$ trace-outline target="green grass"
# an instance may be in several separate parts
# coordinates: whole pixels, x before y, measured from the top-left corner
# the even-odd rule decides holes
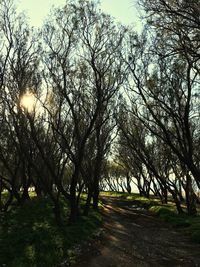
[[[51,203],[48,199],[40,199],[34,198],[22,207],[14,207],[4,214],[0,213],[0,266],[17,267],[51,267],[55,266],[67,258],[74,260],[75,253],[73,248],[78,244],[80,244],[89,238],[100,226],[102,221],[101,216],[98,212],[91,211],[88,217],[81,216],[76,223],[72,225],[67,225],[67,215],[68,207],[66,203],[62,200],[63,227],[58,227],[55,223]]]

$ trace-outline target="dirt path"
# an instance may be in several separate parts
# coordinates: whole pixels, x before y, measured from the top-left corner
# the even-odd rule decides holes
[[[150,266],[154,267],[165,266],[175,267],[173,266],[187,267],[200,266],[200,246],[190,242],[188,238],[183,236],[168,224],[163,222],[158,218],[154,216],[148,211],[138,210],[134,208],[131,202],[127,203],[115,198],[104,198],[105,206],[104,214],[105,218],[104,228],[104,232],[101,242],[96,241],[80,258],[78,263],[73,267],[146,267]]]

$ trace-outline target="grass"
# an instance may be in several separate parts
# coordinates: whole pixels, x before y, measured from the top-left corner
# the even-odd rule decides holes
[[[27,203],[22,207],[14,207],[6,213],[0,215],[0,266],[17,267],[47,267],[56,266],[67,258],[73,261],[75,256],[75,246],[80,244],[92,236],[92,235],[100,226],[102,221],[101,216],[99,213],[92,211],[88,217],[81,216],[76,223],[68,226],[66,213],[68,210],[68,205],[62,200],[62,205],[63,219],[66,223],[62,227],[58,227],[55,223],[51,203],[48,198],[40,199],[33,197],[32,200]],[[66,219],[64,216],[65,213]]]
[[[149,209],[152,211],[156,212],[157,215],[162,219],[172,224],[174,227],[179,228],[180,228],[180,232],[181,230],[183,234],[189,235],[194,242],[200,243],[200,217],[199,213],[197,216],[190,216],[186,214],[177,214],[175,210],[174,212],[174,207],[172,207],[169,205],[158,206],[157,207],[153,206]]]
[[[162,204],[160,200],[154,196],[150,196],[150,198],[148,198],[142,197],[137,194],[120,193],[116,192],[105,192],[101,194],[103,195],[121,198],[126,201],[132,201],[137,205],[145,208],[156,214],[158,216],[163,220],[168,222],[173,226],[175,227],[185,235],[189,235],[191,239],[195,242],[200,243],[200,209],[197,216],[190,216],[184,213],[185,214],[177,214],[176,207],[174,203],[170,200],[168,204]]]

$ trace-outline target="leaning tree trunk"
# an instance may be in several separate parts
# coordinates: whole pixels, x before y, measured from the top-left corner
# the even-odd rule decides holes
[[[130,182],[131,184],[131,179],[128,172],[126,175],[126,180],[127,184],[126,187],[128,194],[131,194],[131,187]]]
[[[171,193],[175,203],[178,213],[179,214],[183,214],[184,213],[182,207],[181,208],[181,204],[180,200],[179,200],[177,195],[175,191],[174,193],[174,190],[173,190],[169,188],[168,187],[168,191]]]

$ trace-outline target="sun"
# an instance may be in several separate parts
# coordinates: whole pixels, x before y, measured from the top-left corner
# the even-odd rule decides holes
[[[25,93],[21,98],[20,103],[21,108],[25,111],[29,112],[33,112],[35,108],[36,104],[36,98],[34,94],[30,92]]]

